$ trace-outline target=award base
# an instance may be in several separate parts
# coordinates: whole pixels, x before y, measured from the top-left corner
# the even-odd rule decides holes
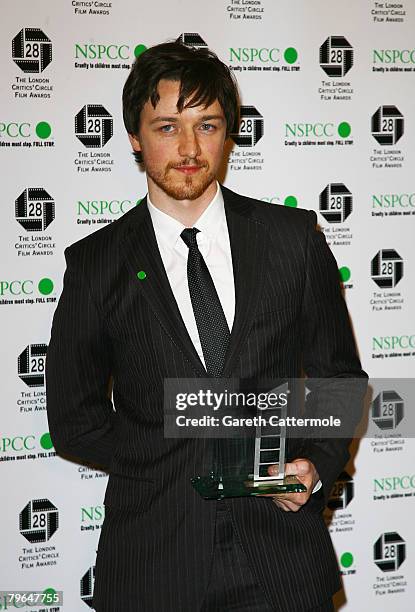
[[[252,496],[257,496],[265,494],[273,494],[305,492],[308,489],[294,476],[287,476],[282,479],[254,481],[247,478],[225,477],[221,478],[212,473],[208,476],[198,476],[191,479],[192,485],[201,496],[206,499],[220,500],[226,498]]]

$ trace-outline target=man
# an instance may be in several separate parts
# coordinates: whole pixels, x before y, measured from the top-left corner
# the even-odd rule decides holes
[[[238,96],[230,71],[210,51],[190,49],[175,42],[150,48],[136,60],[123,91],[124,121],[136,159],[146,170],[149,196],[123,218],[67,248],[64,289],[55,314],[47,360],[48,418],[56,451],[105,468],[110,474],[105,498],[106,514],[97,555],[94,606],[97,612],[192,612],[213,610],[272,611],[332,610],[331,596],[339,587],[339,575],[333,548],[321,514],[333,483],[348,458],[347,440],[296,441],[286,473],[295,474],[308,487],[305,493],[206,501],[191,487],[191,477],[205,472],[210,459],[208,441],[163,438],[163,383],[165,378],[234,377],[242,379],[299,377],[302,367],[309,378],[364,377],[356,352],[347,312],[339,287],[337,267],[321,233],[315,231],[315,213],[272,206],[233,193],[216,182],[225,141],[236,124]],[[113,380],[114,410],[108,392],[110,376]]]

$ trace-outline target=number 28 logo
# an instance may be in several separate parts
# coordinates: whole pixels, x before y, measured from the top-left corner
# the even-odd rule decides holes
[[[263,117],[254,106],[240,106],[240,123],[238,132],[231,133],[231,137],[235,144],[241,147],[254,147],[262,137],[264,132],[264,121]]]
[[[40,28],[31,28],[27,27],[22,29],[12,40],[12,56],[13,60],[24,73],[40,73],[52,62],[52,44],[48,36]]]

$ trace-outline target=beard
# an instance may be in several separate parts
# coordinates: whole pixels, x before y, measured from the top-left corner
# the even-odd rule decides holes
[[[144,166],[147,174],[159,188],[163,191],[170,197],[176,200],[196,200],[204,193],[216,177],[215,173],[211,170],[207,161],[201,160],[188,160],[177,163],[172,162],[168,163],[164,170],[156,170],[151,167],[151,164],[147,164],[144,157]],[[176,167],[191,165],[201,168],[199,172],[194,175],[180,175],[180,173],[175,171]]]

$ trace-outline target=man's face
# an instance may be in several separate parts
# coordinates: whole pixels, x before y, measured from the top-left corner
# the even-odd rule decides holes
[[[158,90],[160,98],[155,110],[149,100],[144,106],[140,118],[140,125],[138,137],[129,136],[131,144],[135,150],[141,151],[148,180],[153,182],[170,197],[176,200],[194,200],[200,197],[215,179],[222,159],[224,142],[226,138],[226,121],[222,108],[217,100],[208,107],[199,106],[183,109],[182,113],[178,113],[176,104],[179,96],[180,82],[164,80],[159,81]]]

